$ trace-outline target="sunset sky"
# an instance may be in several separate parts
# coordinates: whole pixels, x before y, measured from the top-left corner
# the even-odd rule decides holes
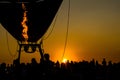
[[[71,0],[70,5],[70,17],[69,22],[70,20],[69,29],[68,38],[65,52],[64,57],[65,58],[71,61],[71,60],[76,61],[88,60],[89,61],[93,59],[98,60],[100,63],[104,57],[107,61],[111,60],[113,62],[119,62],[120,60],[120,0]],[[53,61],[61,60],[64,50],[65,41],[67,25],[68,6],[69,0],[63,0],[63,2],[61,5],[57,14],[57,18],[55,26],[51,35],[43,42],[43,46],[45,53],[49,53],[50,55],[50,59]],[[0,63],[4,62],[8,63],[12,63],[13,60],[17,58],[17,54],[15,57],[11,56],[8,50],[8,46],[12,55],[14,55],[16,53],[17,45],[17,40],[14,38],[0,25]],[[36,59],[39,63],[40,56],[38,52],[32,54],[28,54],[24,52],[22,52],[21,55],[21,62],[25,62],[26,63],[31,61],[31,58],[36,58]],[[50,32],[53,26],[53,24],[55,19],[54,19],[45,35],[43,36],[47,36]],[[8,38],[9,41],[7,46],[7,38]],[[7,33],[7,35],[6,37],[6,32]]]

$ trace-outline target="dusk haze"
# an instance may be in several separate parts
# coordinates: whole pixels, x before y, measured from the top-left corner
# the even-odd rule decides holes
[[[85,61],[89,61],[93,59],[96,60],[101,63],[104,57],[107,61],[117,62],[115,63],[120,62],[120,0],[69,0],[63,0],[60,6],[59,4],[58,12],[56,7],[55,11],[56,10],[53,14],[51,18],[44,27],[48,28],[42,33],[41,33],[40,38],[38,41],[42,39],[43,37],[43,43],[42,48],[44,49],[44,53],[48,53],[50,55],[50,59],[55,62],[64,60],[64,62],[68,60],[71,61],[77,61],[77,62],[85,60]],[[6,62],[4,63],[12,64],[14,59],[15,60],[18,56],[18,54],[19,46],[16,39],[3,27],[2,22],[0,22],[0,63]],[[38,53],[38,50],[33,53],[27,53],[24,51],[21,52],[20,62],[23,63],[30,63],[32,58],[34,58],[39,62],[41,57],[39,51]],[[32,35],[32,40],[29,40],[29,35],[28,37],[28,41],[34,41],[38,39],[39,38],[33,39],[34,36],[31,31],[30,35]],[[28,31],[29,29],[29,25],[31,28],[32,29],[31,24],[28,23]],[[28,21],[31,20],[31,23],[33,18],[32,19],[28,17]],[[40,25],[42,25],[42,19],[40,19]],[[48,20],[46,16],[41,18],[46,18],[46,20]],[[35,34],[35,36],[38,35],[39,34]],[[29,10],[27,13],[29,14]],[[52,21],[52,17],[54,17],[53,19]],[[37,26],[37,24],[34,25]],[[40,30],[36,31],[39,32],[39,31]],[[33,24],[35,23],[34,21]]]

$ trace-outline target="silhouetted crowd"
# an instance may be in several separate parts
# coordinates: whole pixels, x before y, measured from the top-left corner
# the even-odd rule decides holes
[[[105,61],[107,60],[103,59],[102,64],[99,64],[97,60],[96,62],[94,59],[89,62],[87,61],[76,62],[70,61],[72,62],[67,61],[66,63],[53,62],[50,60],[49,59],[49,55],[47,54],[45,54],[45,60],[40,62],[41,63],[37,63],[35,59],[33,58],[30,63],[24,64],[26,63],[21,63],[19,64],[16,59],[15,61],[14,59],[13,64],[9,65],[4,64],[6,63],[1,63],[0,66],[0,80],[120,80],[120,63],[112,63],[111,61],[107,62]]]

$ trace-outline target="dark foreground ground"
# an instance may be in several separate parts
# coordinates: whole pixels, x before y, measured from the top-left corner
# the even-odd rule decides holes
[[[30,61],[32,62],[27,64],[23,63],[20,64],[15,60],[12,65],[6,65],[5,63],[1,63],[0,66],[0,80],[120,80],[120,63],[112,63],[111,61],[107,62],[106,62],[104,58],[102,64],[99,64],[98,61],[93,60],[89,62],[87,61],[77,62],[73,62],[73,61],[65,63],[53,62],[48,59],[39,63],[37,63],[35,59],[33,59]]]

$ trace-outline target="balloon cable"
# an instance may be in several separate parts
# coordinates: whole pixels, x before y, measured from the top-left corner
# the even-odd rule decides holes
[[[66,35],[64,48],[62,57],[61,61],[61,63],[63,59],[65,54],[67,45],[68,37],[69,30],[70,18],[70,0],[69,0],[68,5],[68,16],[67,14],[68,17],[67,22],[67,26]]]

